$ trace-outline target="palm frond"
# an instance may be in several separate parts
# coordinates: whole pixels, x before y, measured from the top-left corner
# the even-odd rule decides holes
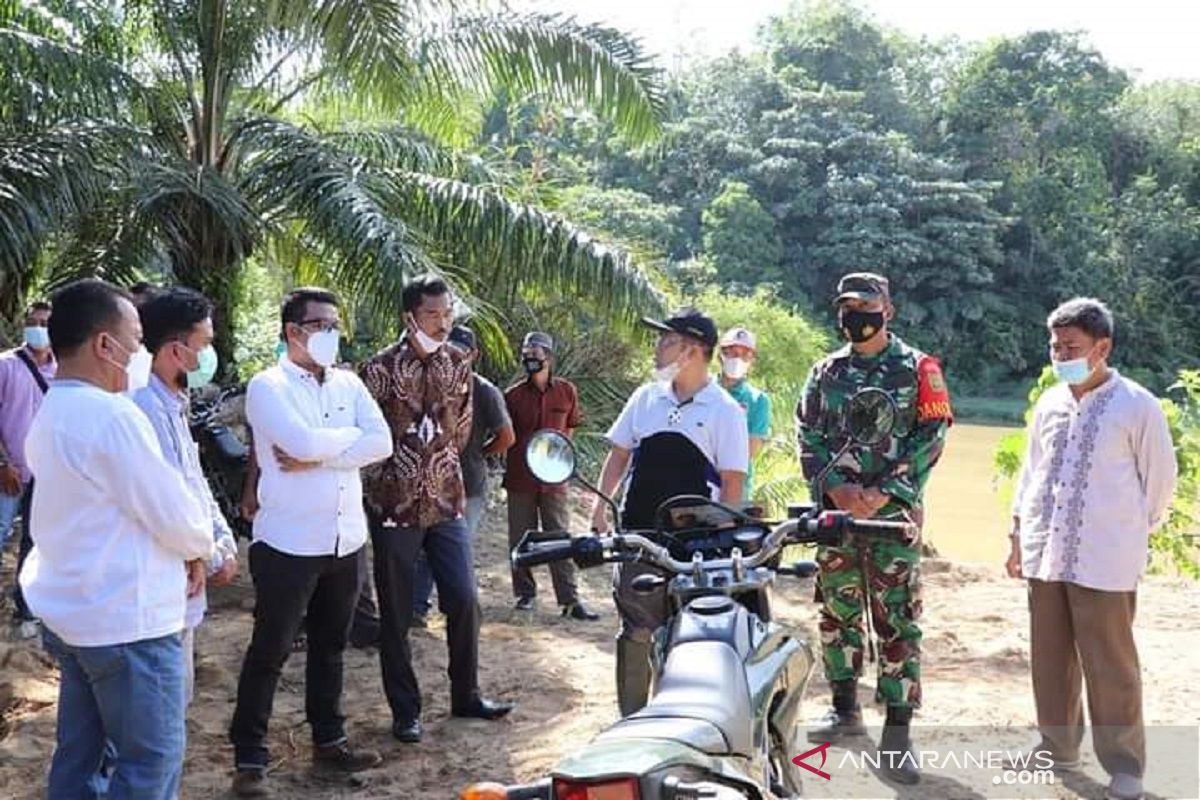
[[[173,269],[180,271],[191,269],[210,269],[240,261],[260,238],[261,224],[257,213],[241,194],[239,190],[215,169],[180,159],[159,158],[138,167],[130,179],[133,188],[132,213],[139,223],[154,230],[171,255]]]
[[[415,231],[391,215],[378,198],[385,189],[378,178],[365,171],[362,158],[349,158],[314,135],[286,123],[262,119],[248,128],[243,141],[247,154],[239,185],[269,224],[303,223],[302,238],[320,243],[324,258],[333,261],[331,272],[340,288],[363,296],[375,311],[395,315],[400,290],[406,281],[434,267]]]
[[[45,279],[46,288],[50,290],[82,278],[99,277],[121,285],[128,285],[143,277],[163,275],[169,271],[169,263],[160,241],[145,219],[132,212],[131,192],[114,192],[90,213],[76,220],[70,231],[56,245]]]
[[[585,104],[613,122],[634,140],[648,140],[659,133],[667,101],[661,73],[636,40],[614,29],[599,25],[581,25],[571,18],[557,15],[516,15],[507,13],[481,16],[455,16],[447,25],[424,30],[414,45],[424,77],[443,92],[461,86],[472,87],[482,97],[492,97],[503,88],[520,95],[532,93],[561,104]]]
[[[79,116],[117,119],[127,111],[131,99],[141,96],[144,89],[136,79],[114,62],[102,56],[86,53],[70,45],[19,29],[0,27],[0,115],[6,119],[6,126],[31,126]]]
[[[127,128],[77,122],[49,129],[0,137],[0,271],[20,272],[28,266],[47,237],[68,225],[76,218],[88,214],[104,195],[120,183],[120,173],[133,152],[138,135]]]
[[[614,316],[631,320],[640,314],[661,310],[663,298],[624,253],[606,247],[558,216],[509,200],[498,191],[454,180],[418,173],[391,169],[378,171],[386,196],[386,209],[439,245],[453,261],[445,268],[473,289],[507,284],[519,288],[541,287],[588,298],[594,308],[612,312]]]

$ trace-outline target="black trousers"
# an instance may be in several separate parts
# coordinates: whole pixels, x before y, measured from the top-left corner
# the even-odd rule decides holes
[[[12,594],[14,605],[14,621],[21,622],[34,619],[34,616],[25,601],[19,579],[20,572],[33,546],[30,529],[32,495],[34,487],[34,482],[32,478],[26,486],[21,499],[19,513],[22,519],[21,536],[19,541],[18,556]]]
[[[475,578],[464,519],[451,520],[426,528],[385,527],[379,520],[370,519],[373,547],[374,571],[381,618],[380,657],[384,689],[395,721],[406,724],[419,718],[421,706],[420,690],[412,665],[412,657],[408,634],[414,612],[414,586],[418,553],[424,552],[438,591],[440,606],[446,615],[452,709],[470,706],[479,696],[477,675],[480,614]]]
[[[278,681],[302,621],[307,617],[306,690],[306,712],[315,745],[335,744],[345,740],[344,717],[341,710],[344,652],[363,570],[363,550],[344,556],[294,556],[279,551],[262,542],[256,542],[249,550],[250,569],[256,592],[253,635],[240,674],[236,707],[230,731],[238,768],[262,768],[268,764],[267,731]]]

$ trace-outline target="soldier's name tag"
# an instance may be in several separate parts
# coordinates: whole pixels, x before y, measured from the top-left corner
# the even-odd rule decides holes
[[[918,390],[916,407],[918,421],[923,422],[935,420],[954,420],[947,387],[939,364],[936,358],[926,355],[919,360],[917,367]]]

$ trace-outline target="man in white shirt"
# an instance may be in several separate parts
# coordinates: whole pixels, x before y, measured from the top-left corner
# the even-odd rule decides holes
[[[1114,344],[1111,312],[1098,300],[1079,298],[1063,304],[1048,317],[1052,363],[1061,382],[1040,397],[1028,427],[1028,446],[1014,501],[1012,547],[1006,568],[1011,577],[1028,579],[1031,620],[1031,667],[1041,744],[1062,770],[1077,764],[1084,722],[1081,694],[1084,675],[1095,750],[1102,765],[1112,778],[1107,797],[1122,800],[1141,798],[1145,753],[1140,670],[1133,632],[1137,583],[1147,563],[1149,534],[1166,519],[1174,491],[1177,468],[1166,417],[1154,396],[1107,365]]]
[[[216,552],[211,563],[207,565],[207,582],[216,586],[228,584],[237,573],[237,544],[201,468],[197,446],[191,435],[188,413],[189,390],[203,387],[211,381],[218,367],[218,358],[213,344],[212,305],[204,296],[191,289],[176,286],[160,290],[138,306],[145,344],[153,356],[152,370],[148,385],[136,391],[132,398],[151,423],[160,444],[164,458],[178,470],[209,515]],[[207,606],[205,590],[188,599],[183,640],[185,663],[185,696],[189,705],[193,697],[195,630],[203,619]]]
[[[621,513],[622,527],[628,529],[653,528],[658,505],[676,495],[687,494],[707,496],[733,506],[741,506],[749,456],[748,431],[744,412],[740,406],[707,372],[718,340],[715,322],[698,311],[687,309],[664,321],[644,320],[661,334],[655,352],[654,380],[635,391],[607,435],[612,446],[604,466],[599,486],[602,493],[611,497],[628,474]],[[645,595],[631,590],[635,577],[655,570],[642,564],[619,565],[614,572],[614,597],[621,620],[617,641],[616,675],[620,713],[625,717],[643,707],[648,699],[651,671],[649,657],[653,633],[665,622],[668,612],[665,588]],[[597,497],[591,526],[600,533],[610,529],[607,505]]]
[[[39,487],[33,497],[32,550],[19,576],[27,602],[43,623],[46,646],[61,667],[56,748],[48,774],[48,798],[90,797],[109,741],[115,754],[106,797],[172,800],[178,792],[185,747],[183,654],[181,644],[186,597],[203,587],[204,566],[213,555],[212,522],[179,473],[165,461],[150,423],[123,392],[146,375],[149,365],[136,309],[124,293],[102,281],[90,280],[72,284],[57,292],[48,333],[60,367],[26,439],[26,458]]]
[[[349,748],[341,707],[343,656],[355,603],[363,576],[363,547],[367,532],[359,470],[391,453],[391,435],[378,406],[354,373],[335,368],[341,328],[337,296],[322,289],[302,288],[289,292],[282,305],[282,337],[287,343],[287,353],[277,364],[254,377],[247,388],[246,412],[261,473],[249,564],[257,595],[254,629],[239,681],[237,704],[230,731],[237,771],[232,785],[236,796],[266,797],[265,771],[270,759],[265,739],[278,680],[302,620],[307,619],[306,714],[312,729],[315,762],[321,769],[352,773],[380,764],[379,754]]]

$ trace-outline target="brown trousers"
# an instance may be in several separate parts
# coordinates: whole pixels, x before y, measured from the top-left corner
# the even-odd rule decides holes
[[[1093,730],[1093,744],[1099,761],[1108,774],[1122,773],[1142,776],[1145,763],[1145,735],[1142,712],[1142,690],[1139,661],[1132,629],[1136,607],[1136,591],[1122,592],[1094,590],[1070,583],[1029,580],[1032,680],[1040,732],[1044,743],[1060,760],[1076,760],[1084,733],[1082,690],[1086,680],[1088,714]]]
[[[570,518],[569,495],[564,493],[529,493],[508,491],[509,548],[514,548],[528,530],[539,530],[548,538],[565,535],[569,530]],[[573,605],[578,602],[575,564],[568,560],[548,564],[557,602],[561,606]],[[535,597],[537,588],[531,569],[525,567],[512,569],[513,595],[519,598]]]

